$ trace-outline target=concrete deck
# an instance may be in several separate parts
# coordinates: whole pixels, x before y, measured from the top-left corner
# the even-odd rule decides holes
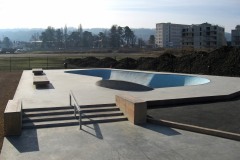
[[[78,130],[78,127],[65,127],[48,129],[28,130],[23,130],[21,137],[11,137],[5,138],[1,155],[1,159],[5,160],[9,159],[14,160],[44,159],[53,160],[63,160],[67,159],[76,160],[112,160],[117,159],[130,160],[174,160],[201,160],[205,159],[218,160],[236,160],[240,159],[240,153],[239,155],[240,146],[240,142],[215,137],[179,130],[148,124],[144,126],[135,126],[127,122],[115,122],[117,123],[98,124],[87,126],[83,126],[84,131]]]
[[[45,73],[51,83],[47,88],[41,88],[37,89],[32,85],[33,75],[31,71],[24,71],[15,95],[14,99],[21,99],[23,103],[23,108],[33,108],[52,107],[69,106],[69,91],[72,90],[80,106],[81,105],[85,105],[104,104],[115,103],[115,94],[123,94],[125,93],[146,101],[148,105],[164,104],[169,103],[176,103],[184,101],[189,101],[189,99],[195,101],[222,100],[226,96],[230,97],[233,95],[240,94],[240,78],[228,77],[211,76],[201,75],[201,77],[209,79],[211,82],[203,85],[189,86],[179,87],[159,88],[149,91],[140,92],[136,91],[123,91],[105,88],[96,85],[95,83],[102,78],[68,73],[65,73],[66,70],[46,70]]]
[[[236,141],[205,135],[164,127],[158,125],[148,124],[144,126],[135,126],[127,122],[114,122],[116,123],[96,124],[82,127],[84,131],[80,131],[78,126],[46,129],[35,129],[23,130],[21,137],[10,137],[4,138],[4,142],[1,154],[1,159],[70,159],[96,160],[97,159],[138,159],[136,160],[147,159],[155,160],[164,159],[200,159],[198,160],[206,159],[227,160],[240,159],[239,151],[240,149],[240,143]],[[212,80],[206,85],[165,88],[160,88],[145,92],[131,92],[109,89],[98,86],[94,84],[101,78],[74,74],[64,73],[65,70],[46,70],[45,73],[52,84],[45,88],[36,89],[32,82],[34,74],[30,71],[24,71],[15,95],[13,99],[22,99],[23,108],[33,108],[56,107],[69,106],[69,91],[73,90],[79,104],[80,105],[106,104],[115,103],[115,95],[126,93],[146,101],[165,100],[173,100],[183,98],[229,95],[240,91],[240,78],[209,76],[201,76]]]

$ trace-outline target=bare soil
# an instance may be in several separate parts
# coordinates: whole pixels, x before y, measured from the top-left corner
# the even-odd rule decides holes
[[[15,72],[0,72],[0,150],[1,152],[3,142],[4,134],[4,125],[3,114],[8,101],[8,100],[13,99],[15,92],[22,74],[22,71],[19,71]]]
[[[230,47],[223,47],[210,52],[196,51],[189,54],[179,54],[183,56],[177,56],[176,52],[172,51],[166,52],[157,57],[134,57],[130,57],[131,54],[126,54],[124,58],[119,60],[109,57],[104,59],[100,59],[95,57],[75,58],[70,58],[66,60],[69,65],[76,66],[75,68],[88,68],[86,67],[93,68],[91,67],[99,68],[112,67],[110,68],[125,69],[159,71],[174,72],[179,73],[202,74],[224,76],[231,76],[240,77],[240,48]]]

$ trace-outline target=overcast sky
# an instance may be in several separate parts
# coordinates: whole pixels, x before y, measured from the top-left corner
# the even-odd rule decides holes
[[[240,0],[159,0],[66,0],[0,0],[0,28],[46,28],[48,25],[56,28],[64,27],[66,25],[70,27],[76,27],[80,24],[82,24],[83,28],[109,28],[114,24],[121,26],[125,26],[127,25],[131,28],[155,28],[156,23],[167,22],[183,24],[198,24],[206,22],[223,26],[228,33],[238,24],[240,24]]]

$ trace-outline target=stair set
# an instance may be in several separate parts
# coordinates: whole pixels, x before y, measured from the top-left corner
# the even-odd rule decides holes
[[[43,108],[23,109],[22,116],[23,117],[22,122],[22,129],[27,129],[48,128],[55,127],[74,126],[78,126],[79,122],[78,117],[74,117],[74,111],[73,107],[68,106],[66,107],[59,107]],[[100,105],[98,106],[91,106],[81,107],[82,113],[82,125],[85,125],[99,123],[106,123],[123,121],[127,121],[127,119],[124,115],[120,110],[119,108],[113,105]]]

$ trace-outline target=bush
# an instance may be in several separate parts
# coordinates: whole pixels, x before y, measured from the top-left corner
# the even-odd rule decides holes
[[[119,59],[117,66],[116,64],[115,68],[122,69],[136,69],[137,68],[137,64],[135,59],[131,58],[125,58],[120,60]]]

